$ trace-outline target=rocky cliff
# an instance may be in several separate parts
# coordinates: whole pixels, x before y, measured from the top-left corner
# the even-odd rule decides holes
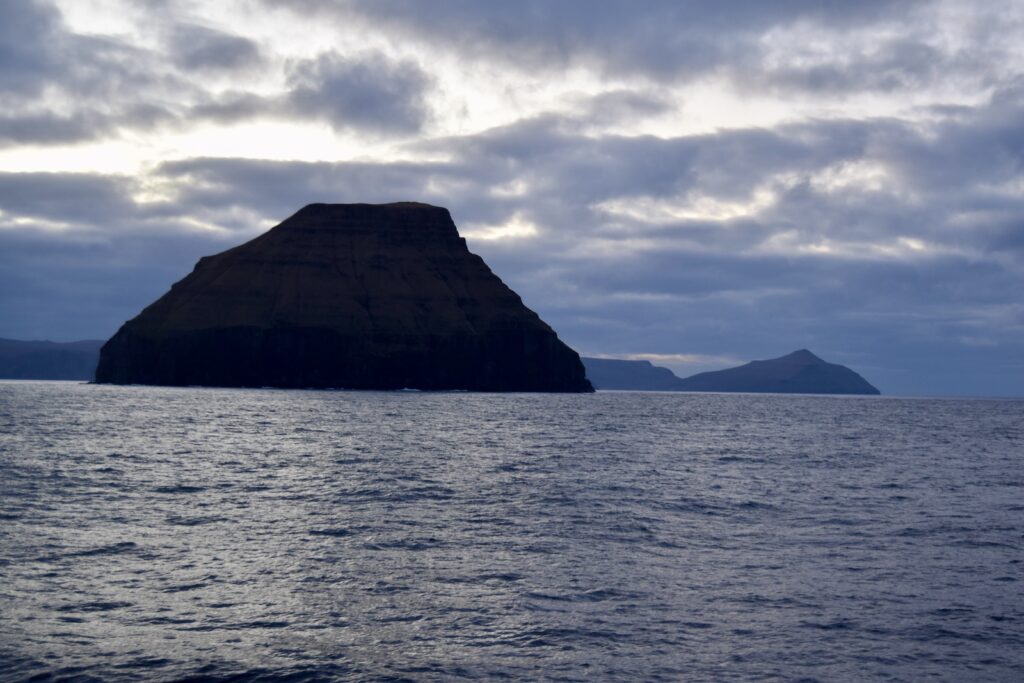
[[[192,273],[125,325],[102,348],[96,379],[101,383],[222,386],[509,391],[592,391],[579,356],[477,257],[469,251],[446,209],[417,203],[310,205],[254,240],[199,261]]]

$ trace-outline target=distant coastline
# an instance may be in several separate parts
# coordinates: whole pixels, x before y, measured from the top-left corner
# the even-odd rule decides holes
[[[93,379],[103,340],[84,340],[71,342],[27,341],[0,338],[0,379],[79,380],[89,381]]]
[[[744,365],[717,371],[705,372],[684,378],[678,377],[667,368],[656,366],[645,360],[626,360],[583,357],[588,377],[598,390],[607,389],[650,391],[674,391],[821,394],[880,395],[880,391],[857,373],[847,367],[825,361],[806,349],[800,349],[784,356],[766,360],[752,361]]]

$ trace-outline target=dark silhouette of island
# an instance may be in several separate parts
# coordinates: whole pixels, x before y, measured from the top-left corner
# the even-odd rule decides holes
[[[643,361],[632,361],[583,358],[589,377],[597,389],[664,390],[679,391],[825,394],[849,394],[878,395],[880,391],[855,372],[844,366],[826,362],[808,350],[802,349],[778,358],[751,362],[741,366],[718,371],[700,373],[686,378],[679,378],[666,368],[660,368]]]
[[[680,384],[682,380],[667,368],[656,366],[646,360],[626,360],[583,357],[582,360],[585,366],[587,376],[596,389],[607,390],[675,391],[681,390]]]
[[[717,371],[700,373],[683,379],[681,387],[686,391],[797,393],[836,394],[880,394],[879,390],[870,384],[855,372],[844,366],[826,362],[808,350],[802,349],[776,359],[754,361],[738,367]]]
[[[65,343],[46,341],[25,341],[6,339],[0,339],[0,379],[89,380],[93,379],[97,365],[100,348],[104,342],[100,340],[85,340]]]
[[[191,274],[172,286],[170,291],[121,327],[102,349],[95,379],[99,383],[249,387],[574,392],[592,391],[579,356],[467,247],[446,209],[416,202],[387,204],[311,204],[252,241],[199,261]]]

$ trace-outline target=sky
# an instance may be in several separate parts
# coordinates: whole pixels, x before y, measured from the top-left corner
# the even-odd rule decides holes
[[[221,1],[15,0],[0,3],[0,337],[64,341],[106,337],[189,272],[199,257],[224,250],[264,232],[308,203],[422,201],[447,207],[472,249],[573,347],[585,355],[649,359],[684,376],[805,348],[858,371],[887,394],[1024,396],[1024,3],[1019,0],[782,0],[510,1],[462,0],[227,0]]]

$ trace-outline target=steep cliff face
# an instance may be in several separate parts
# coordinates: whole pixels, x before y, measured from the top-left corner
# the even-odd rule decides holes
[[[98,382],[174,385],[244,386],[505,391],[591,391],[580,358],[488,268],[481,258],[469,252],[446,209],[417,203],[310,205],[255,240],[199,261],[194,271],[118,331],[102,348],[96,377]]]
[[[804,348],[784,356],[769,360],[753,361],[745,365],[725,370],[701,373],[680,380],[679,389],[686,391],[794,393],[823,394],[880,394],[879,390],[854,371],[844,366],[826,362]]]

